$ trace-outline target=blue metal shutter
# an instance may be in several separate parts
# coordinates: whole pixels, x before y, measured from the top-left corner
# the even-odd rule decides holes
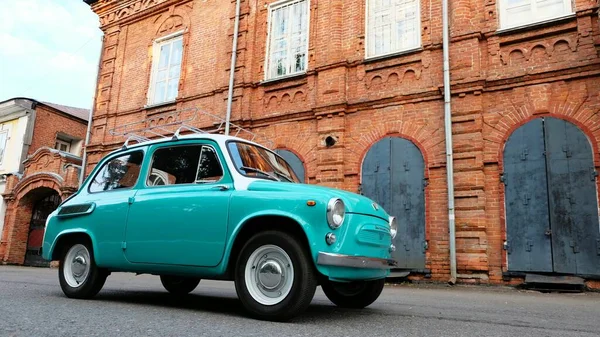
[[[395,243],[397,248],[394,257],[399,263],[398,268],[405,269],[422,270],[425,266],[425,234],[424,159],[418,147],[410,141],[402,138],[392,137],[387,137],[373,145],[365,157],[362,169],[362,194],[374,200],[379,204],[390,214],[397,217],[399,228]]]
[[[517,129],[509,138],[504,148],[504,171],[503,178],[505,185],[508,267],[512,271],[552,272],[552,250],[550,236],[545,234],[550,230],[549,218],[546,165],[544,150],[543,121],[539,118]]]
[[[545,124],[549,185],[550,207],[550,220],[552,228],[554,272],[584,275],[600,275],[600,231],[598,217],[598,207],[592,150],[589,140],[577,126],[563,120],[552,118],[545,118]]]

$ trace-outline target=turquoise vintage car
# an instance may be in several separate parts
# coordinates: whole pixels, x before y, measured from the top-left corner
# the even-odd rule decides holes
[[[255,318],[270,320],[286,320],[299,314],[309,305],[319,284],[332,302],[341,307],[363,308],[374,302],[381,295],[385,278],[396,262],[390,258],[397,229],[396,220],[370,199],[337,189],[301,184],[288,163],[272,151],[256,143],[239,138],[220,135],[195,134],[126,145],[103,158],[75,194],[66,200],[48,217],[41,255],[47,260],[60,260],[59,283],[66,296],[73,298],[91,298],[99,292],[110,272],[132,272],[158,275],[167,291],[182,296],[195,289],[201,279],[231,280],[244,307]]]

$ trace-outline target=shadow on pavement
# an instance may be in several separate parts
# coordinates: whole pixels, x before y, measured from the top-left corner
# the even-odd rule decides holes
[[[96,301],[159,307],[166,308],[172,308],[233,316],[250,319],[251,318],[244,309],[239,299],[225,296],[217,296],[193,293],[185,296],[176,296],[165,292],[147,291],[123,290],[108,290],[100,292],[96,297],[88,301]],[[328,321],[334,317],[352,320],[352,319],[377,312],[368,308],[362,310],[346,309],[339,308],[332,304],[329,305],[313,302],[304,313],[289,321],[289,323]],[[58,297],[64,297],[63,292],[56,292],[54,295]],[[73,301],[79,301],[74,298]]]

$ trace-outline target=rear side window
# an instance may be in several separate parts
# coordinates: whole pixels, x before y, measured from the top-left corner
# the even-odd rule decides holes
[[[103,165],[90,184],[89,191],[93,193],[113,190],[118,189],[130,188],[134,186],[138,179],[143,158],[143,151],[135,151],[112,159]]]
[[[223,172],[214,149],[210,146],[196,145],[184,146],[175,146],[158,149],[154,154],[151,169],[147,181],[147,186],[173,185],[199,183],[216,182],[222,178]]]

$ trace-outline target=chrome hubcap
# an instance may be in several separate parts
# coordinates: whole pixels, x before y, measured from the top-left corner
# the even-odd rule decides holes
[[[63,275],[68,285],[74,288],[81,286],[88,278],[90,270],[90,254],[87,248],[84,245],[78,244],[70,248],[64,261]]]
[[[276,288],[280,285],[283,278],[283,273],[281,265],[276,261],[272,260],[268,260],[262,263],[259,269],[259,274],[258,279],[262,287],[266,289],[271,290]]]
[[[72,272],[74,277],[79,278],[84,274],[86,269],[87,263],[85,257],[81,256],[77,256],[73,259],[72,264]]]
[[[253,252],[247,262],[245,268],[245,281],[247,289],[251,296],[259,303],[265,305],[275,305],[283,301],[289,293],[293,285],[294,271],[291,259],[283,249],[274,245],[266,245],[260,247]]]

